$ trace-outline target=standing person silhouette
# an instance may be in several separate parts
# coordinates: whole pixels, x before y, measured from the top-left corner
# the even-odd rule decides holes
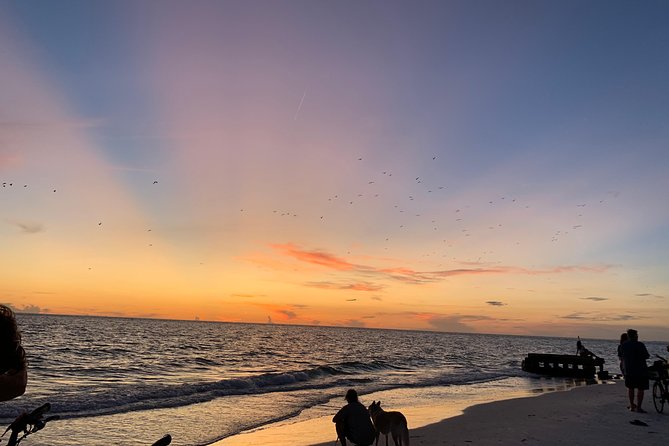
[[[619,344],[617,348],[617,355],[619,359],[619,364],[621,372],[623,376],[625,375],[624,368],[623,356],[622,351],[622,345],[628,340],[628,336],[627,332],[625,332],[621,334]]]
[[[16,321],[14,313],[8,306],[0,304],[0,401],[6,401],[22,395],[25,391],[27,383],[27,367],[24,348],[21,345],[21,338]]]
[[[646,361],[650,356],[644,344],[638,341],[638,332],[633,329],[627,329],[628,340],[622,344],[621,348],[623,360],[625,384],[628,390],[629,403],[630,403],[629,409],[634,412],[645,413],[642,404],[645,390],[649,389],[649,382]],[[634,399],[635,390],[637,391],[636,400],[636,404]]]
[[[348,403],[334,416],[333,421],[335,424],[337,434],[342,446],[347,446],[347,439],[357,446],[370,446],[374,442],[375,436],[375,429],[372,423],[368,410],[363,404],[359,402],[357,392],[353,389],[349,389],[346,394],[345,398]]]

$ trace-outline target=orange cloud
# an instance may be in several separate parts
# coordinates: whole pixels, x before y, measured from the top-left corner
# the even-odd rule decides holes
[[[319,265],[338,270],[351,270],[355,269],[355,265],[333,255],[320,251],[307,251],[299,249],[294,245],[289,243],[290,244],[277,244],[271,245],[271,247],[283,254],[301,261]]]
[[[465,275],[522,274],[527,275],[544,275],[580,272],[595,273],[602,273],[610,269],[611,265],[593,266],[561,266],[545,269],[534,269],[510,266],[502,266],[491,268],[461,268],[448,270],[428,271],[419,271],[403,266],[382,268],[366,265],[355,264],[329,253],[318,250],[305,250],[292,243],[269,245],[280,254],[307,263],[322,266],[331,270],[353,272],[367,277],[374,276],[381,280],[388,279],[416,285],[438,282],[450,277]],[[379,285],[374,285],[370,288],[366,282],[342,285],[331,282],[307,282],[307,286],[331,289],[349,289],[369,291],[380,290]],[[270,262],[264,262],[266,266]]]
[[[380,285],[366,282],[346,283],[320,282],[309,282],[304,285],[311,287],[323,289],[343,290],[364,291],[379,291],[386,287]]]

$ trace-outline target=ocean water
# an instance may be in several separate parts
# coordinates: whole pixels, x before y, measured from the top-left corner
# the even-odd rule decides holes
[[[175,445],[203,445],[250,430],[310,413],[315,408],[342,404],[341,399],[348,388],[355,387],[361,395],[401,388],[427,399],[446,387],[452,392],[494,391],[501,395],[523,385],[529,390],[545,387],[545,383],[519,369],[521,361],[527,352],[574,353],[575,339],[345,328],[242,324],[45,315],[18,315],[18,319],[29,360],[29,384],[25,396],[0,405],[0,425],[6,426],[20,413],[50,401],[52,414],[62,417],[25,440],[25,445],[148,445],[169,432]],[[606,359],[606,370],[617,373],[616,341],[582,339],[587,348]],[[666,352],[664,344],[646,343],[651,354]]]

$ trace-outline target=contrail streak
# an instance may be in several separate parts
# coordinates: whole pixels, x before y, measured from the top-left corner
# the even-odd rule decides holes
[[[298,106],[298,107],[294,116],[294,120],[296,120],[303,103],[304,100],[306,96],[306,89],[305,89],[302,97]]]

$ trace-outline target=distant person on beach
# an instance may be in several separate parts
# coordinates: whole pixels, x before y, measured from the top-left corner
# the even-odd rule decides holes
[[[650,356],[644,344],[638,341],[638,332],[633,329],[627,330],[628,340],[622,344],[621,348],[622,352],[625,382],[625,386],[627,387],[630,406],[629,409],[634,412],[645,413],[642,404],[645,390],[649,389],[649,381],[646,361]],[[635,404],[635,389],[637,392]]]
[[[21,345],[21,338],[16,322],[14,313],[10,307],[0,304],[0,401],[6,401],[22,395],[25,391],[27,383],[27,369],[24,349]]]
[[[629,339],[627,333],[628,332],[625,332],[621,334],[619,344],[617,348],[617,355],[619,359],[619,365],[621,372],[623,376],[625,375],[624,368],[623,356],[622,351],[622,345]]]
[[[582,342],[578,336],[577,345],[577,349],[576,353],[578,356],[597,357],[593,353],[586,348],[584,346]]]
[[[342,446],[347,446],[347,439],[357,446],[370,446],[374,441],[376,434],[368,410],[363,404],[359,402],[357,392],[353,389],[349,389],[346,394],[345,398],[348,404],[341,408],[333,418],[336,428],[337,434]]]

